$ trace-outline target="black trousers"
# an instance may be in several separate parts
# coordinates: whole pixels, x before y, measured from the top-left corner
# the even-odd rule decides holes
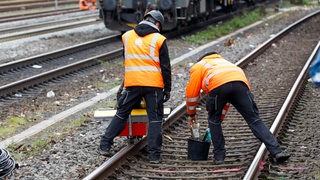
[[[127,122],[129,116],[132,110],[136,104],[140,102],[142,98],[145,98],[146,104],[146,109],[149,122],[148,131],[148,148],[149,156],[152,156],[154,158],[159,158],[160,156],[162,144],[162,135],[163,113],[163,90],[160,88],[148,87],[138,86],[133,87],[129,87],[125,89],[119,100],[116,114],[111,121],[104,134],[101,138],[100,145],[100,149],[104,150],[111,147],[113,144],[113,140],[124,128]]]
[[[216,159],[221,160],[225,158],[225,142],[221,125],[221,116],[224,105],[228,102],[232,104],[243,117],[249,126],[254,135],[262,142],[264,143],[269,152],[273,155],[281,152],[280,146],[276,140],[273,135],[260,118],[258,109],[254,99],[253,95],[248,88],[245,83],[238,81],[233,81],[235,82],[230,82],[210,91],[209,96],[206,102],[206,108],[208,112],[208,117],[210,132],[212,136],[212,142],[214,146],[214,155]]]

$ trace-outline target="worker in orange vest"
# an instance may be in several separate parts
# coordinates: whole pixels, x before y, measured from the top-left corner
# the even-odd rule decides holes
[[[90,10],[95,10],[96,8],[95,4],[96,0],[91,0],[91,6],[88,1],[89,0],[79,0],[79,6],[80,10],[87,10],[92,9]]]
[[[124,46],[124,87],[125,89],[122,93],[118,102],[116,115],[113,118],[106,130],[104,135],[101,137],[99,153],[102,155],[108,155],[113,143],[113,139],[124,129],[131,111],[136,103],[141,101],[142,97],[145,99],[147,115],[149,119],[147,136],[149,159],[150,163],[161,163],[162,135],[163,113],[163,103],[169,100],[171,89],[171,67],[166,39],[160,32],[164,24],[164,18],[161,12],[153,9],[144,16],[144,20],[137,25],[134,29],[128,31],[122,35],[122,42]]]
[[[290,156],[283,152],[273,135],[260,118],[258,109],[255,102],[254,103],[253,95],[250,91],[250,87],[247,79],[242,69],[234,64],[226,60],[220,55],[215,52],[211,52],[206,54],[198,60],[199,61],[190,68],[190,79],[186,88],[186,102],[188,118],[188,124],[190,128],[197,122],[196,117],[196,106],[198,103],[201,88],[208,96],[206,102],[206,109],[208,113],[208,122],[211,134],[211,138],[214,148],[214,164],[223,164],[226,154],[224,137],[221,124],[229,105],[232,104],[243,117],[256,137],[263,142],[273,158],[273,160],[280,163],[286,161]]]
[[[79,0],[79,6],[80,10],[89,10],[89,5],[87,0]]]

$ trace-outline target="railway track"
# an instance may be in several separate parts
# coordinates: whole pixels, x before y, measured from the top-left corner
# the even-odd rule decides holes
[[[187,139],[191,136],[187,126],[186,116],[184,104],[182,104],[167,118],[164,124],[164,134],[171,137],[172,140],[164,137],[162,158],[163,162],[159,165],[149,164],[145,148],[146,144],[146,136],[140,141],[133,145],[129,145],[122,149],[84,179],[197,179],[223,179],[228,178],[235,179],[239,179],[247,176],[251,178],[260,174],[256,172],[261,164],[266,162],[272,165],[267,156],[268,154],[263,149],[260,155],[256,155],[259,149],[261,143],[254,137],[244,120],[233,108],[228,112],[227,117],[224,121],[223,128],[226,141],[227,156],[223,165],[213,165],[213,158],[211,152],[208,161],[191,161],[187,159]],[[256,101],[259,107],[261,117],[268,127],[272,127],[272,131],[277,134],[279,129],[286,132],[286,127],[283,127],[283,123],[274,122],[278,119],[278,114],[284,108],[289,108],[284,106],[288,95],[303,67],[308,67],[306,56],[310,55],[319,39],[318,33],[319,29],[319,12],[316,12],[314,18],[296,23],[286,29],[238,62],[239,66],[243,67],[250,81],[259,82],[251,85],[254,94],[258,95]],[[198,120],[201,124],[202,133],[207,128],[207,124],[205,108],[205,96],[199,105]],[[286,143],[279,139],[282,148],[287,149],[288,147]],[[256,72],[256,66],[263,66],[262,71]],[[277,71],[274,70],[274,66],[284,67]],[[252,174],[246,175],[249,167]],[[298,47],[294,44],[299,42],[302,46]],[[250,164],[254,163],[252,171]],[[274,167],[279,169],[279,165],[274,165]],[[259,158],[254,160],[255,156]]]
[[[67,18],[60,20],[55,20],[47,22],[37,22],[33,24],[10,27],[0,28],[0,32],[2,36],[13,33],[17,33],[21,32],[28,31],[40,28],[45,28],[49,26],[55,26],[63,24],[67,24],[71,22],[84,20],[87,19],[96,19],[96,15],[85,15],[87,16],[75,17]]]
[[[120,57],[122,54],[122,46],[118,40],[116,47],[120,47],[118,49],[114,48],[113,49],[105,48],[105,43],[114,42],[117,38],[120,39],[120,35],[111,37],[112,40],[102,39],[77,46],[60,50],[53,53],[40,55],[35,57],[28,58],[0,65],[0,73],[1,79],[0,83],[3,84],[0,88],[0,97],[2,97],[2,103],[1,105],[6,113],[5,107],[10,103],[10,99],[14,100],[17,98],[25,97],[22,90],[26,90],[35,86],[75,71],[75,68],[79,70],[85,67],[90,67],[100,63],[95,59],[102,59],[108,56],[115,57]],[[42,30],[36,30],[33,32],[28,32],[25,28],[32,29],[38,26],[47,26],[49,23],[40,23],[42,24],[33,25],[25,27],[21,27],[22,34],[16,33],[0,36],[0,42],[3,41],[15,39],[36,34],[47,33],[62,28],[60,27],[49,28]],[[191,32],[195,29],[215,23],[232,17],[229,13],[228,15],[220,15],[206,22],[201,22],[180,30],[170,32],[166,34],[167,38],[175,37],[185,33]],[[16,26],[15,28],[3,29],[0,32],[11,32],[16,29],[20,31]],[[61,22],[70,21],[74,21],[74,19],[69,20],[53,22],[51,22],[60,24]],[[102,54],[93,57],[94,52]],[[86,23],[97,23],[94,21],[84,22]],[[234,13],[237,14],[241,14],[241,10]],[[70,26],[75,26],[82,25],[82,23]],[[65,28],[69,28],[69,25],[65,25]],[[70,65],[65,65],[66,61]],[[112,51],[108,53],[104,53],[107,51]],[[64,29],[63,25],[62,29]]]
[[[40,8],[54,7],[56,4],[56,2],[55,1],[43,0],[35,0],[31,1],[14,1],[16,2],[8,1],[1,1],[0,4],[0,13],[13,11],[17,11],[33,9]],[[76,0],[60,0],[58,1],[59,5],[78,5],[78,1]]]
[[[279,139],[282,139],[283,144],[291,154],[290,161],[283,165],[278,165],[267,161],[260,164],[262,165],[261,172],[258,177],[260,179],[304,179],[319,179],[319,167],[318,162],[320,158],[318,155],[319,153],[319,139],[320,135],[318,130],[319,126],[319,113],[317,109],[317,103],[319,95],[319,90],[312,84],[308,82],[308,74],[301,73],[293,87],[289,95],[294,96],[294,101],[290,101],[290,98],[287,99],[286,104],[292,108],[288,109],[283,109],[282,112],[286,115],[275,120],[280,120],[280,118],[284,120],[283,127],[285,127],[278,132],[279,136]],[[315,59],[315,56],[320,55],[320,40],[308,60],[308,62],[302,71],[308,72],[310,62]]]
[[[122,49],[118,49],[115,47],[110,47],[110,43],[113,43],[119,39],[119,33],[108,37],[92,41],[71,47],[65,48],[57,51],[36,56],[0,65],[0,73],[1,79],[0,96],[4,98],[29,87],[32,87],[43,82],[62,76],[83,68],[91,66],[98,63],[97,59],[112,59],[121,56]],[[92,57],[93,52],[100,54]]]
[[[52,16],[56,15],[72,13],[79,12],[79,9],[77,8],[58,8],[60,9],[46,10],[38,10],[38,12],[20,13],[11,14],[2,16],[0,16],[0,23],[13,22],[17,21],[33,19],[35,18]]]
[[[66,155],[68,156],[67,159],[72,158],[76,158],[76,160],[79,156],[82,162],[82,159],[85,163],[85,156],[86,158],[88,154],[83,157],[80,156],[84,154],[83,153],[82,150],[79,149],[75,151],[74,150],[73,148],[69,148],[68,144],[63,145],[67,147],[68,147],[69,150],[74,152],[71,153],[75,155],[74,157]],[[60,154],[58,150],[53,147],[51,152],[51,149],[50,152],[50,156],[46,158],[41,158],[40,157],[41,161],[46,161],[48,160],[48,163],[52,160],[55,159],[56,156],[61,157],[64,155]],[[101,157],[98,156],[98,157],[93,159],[95,159],[94,161],[96,162],[90,162],[93,164],[90,164],[90,163],[83,166],[83,169],[90,167],[95,167],[98,165],[94,163],[101,161]],[[32,174],[32,171],[28,171],[28,173],[23,173],[22,168],[21,170],[22,174],[19,176],[30,177],[30,173]],[[86,130],[86,132],[90,132],[92,130],[92,132],[96,131],[96,128],[93,128],[93,129]],[[269,105],[265,105],[265,108],[273,108],[273,106]],[[268,113],[264,114],[263,113],[263,118],[266,116],[268,116]],[[239,169],[233,169],[233,171],[237,171]],[[80,139],[83,137],[79,138],[81,136],[75,138]],[[86,152],[87,148],[85,148],[84,152]],[[92,149],[91,147],[90,153],[92,153]],[[268,100],[267,104],[271,101],[269,100]],[[120,151],[122,152],[126,149],[124,149]],[[231,114],[228,114],[228,116],[231,116]],[[81,155],[77,152],[81,152]],[[61,165],[62,169],[64,165]],[[64,176],[67,177],[69,177],[69,175]],[[93,139],[89,140],[92,141],[93,141]],[[256,88],[254,89],[258,89],[260,88]],[[41,176],[42,175],[38,176],[41,177]],[[87,143],[89,142],[84,142]],[[65,152],[67,153],[66,150]],[[219,171],[214,171],[217,172]],[[39,173],[40,174],[43,172]],[[94,155],[96,156],[98,155]],[[49,160],[47,159],[51,159]],[[71,169],[73,169],[72,167]],[[79,174],[81,174],[80,172]],[[31,174],[31,178],[32,176]],[[259,92],[258,93],[259,95]],[[79,159],[78,160],[79,162]],[[60,160],[59,161],[60,163]],[[148,167],[148,164],[147,165]]]
[[[95,17],[97,15],[92,15],[90,16],[80,17],[67,19],[65,20],[56,21],[44,23],[40,23],[26,26],[9,28],[5,29],[0,29],[1,36],[0,37],[0,43],[14,40],[19,39],[46,34],[74,28],[91,25],[98,24],[101,22]]]
[[[80,12],[78,5],[78,1],[74,0],[62,0],[57,1],[39,0],[36,0],[32,1],[1,1],[0,4],[0,23],[16,22],[17,21],[34,19],[35,18],[52,16],[57,15],[73,13]]]

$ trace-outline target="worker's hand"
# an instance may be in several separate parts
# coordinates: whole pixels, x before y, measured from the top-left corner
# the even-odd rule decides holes
[[[164,103],[168,101],[170,98],[170,91],[164,90],[163,95],[163,101]]]
[[[118,102],[122,94],[124,86],[124,81],[122,81],[117,92],[116,99],[117,97],[117,100]]]
[[[188,120],[188,124],[189,128],[192,128],[193,125],[197,123],[196,116],[194,115],[190,116],[189,114],[187,120]]]
[[[122,92],[121,91],[118,91],[116,96],[117,100],[118,102],[120,98],[122,94]]]

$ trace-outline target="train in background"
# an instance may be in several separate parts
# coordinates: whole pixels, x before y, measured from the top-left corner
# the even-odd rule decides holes
[[[99,15],[105,25],[106,28],[113,30],[124,32],[135,27],[143,18],[145,13],[149,12],[151,10],[156,9],[160,11],[163,15],[165,19],[163,31],[168,31],[187,26],[193,23],[204,21],[214,16],[218,12],[229,13],[237,9],[240,4],[240,0],[99,0],[100,9],[99,10]],[[254,0],[246,0],[247,5],[254,5]]]

